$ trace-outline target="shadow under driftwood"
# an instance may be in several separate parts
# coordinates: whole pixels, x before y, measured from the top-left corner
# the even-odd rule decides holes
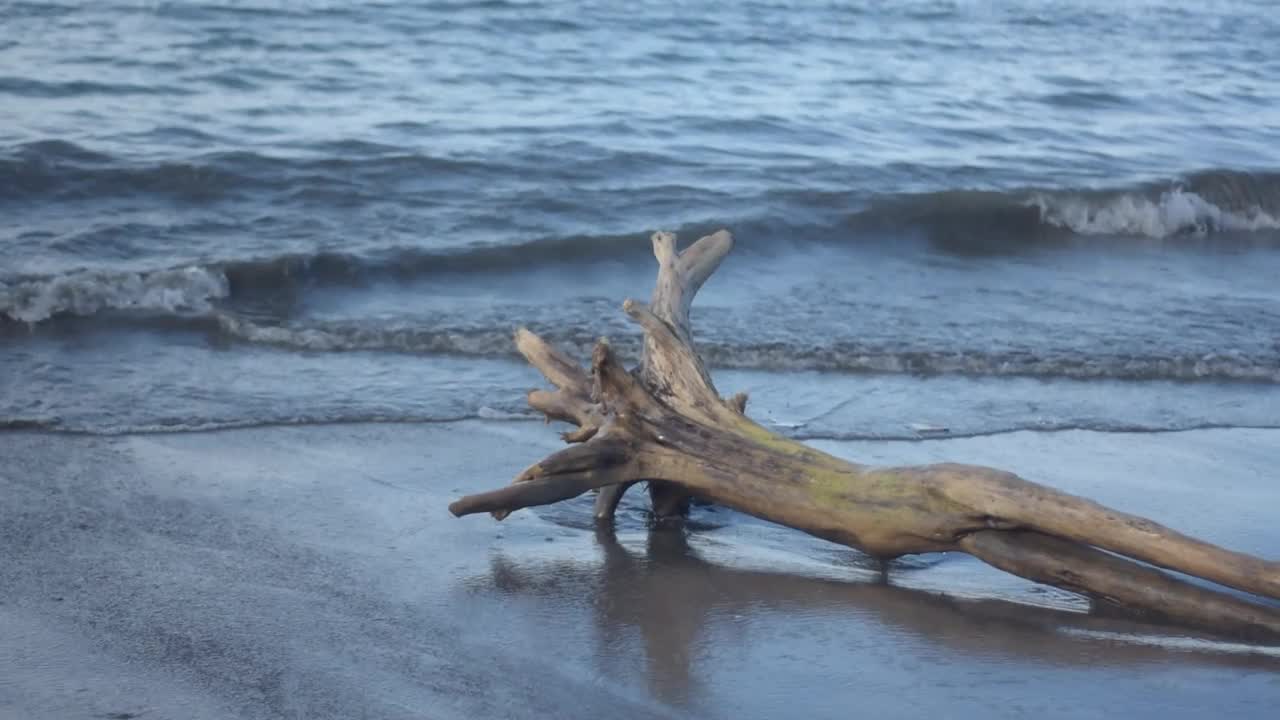
[[[1231,647],[1206,636],[1188,635],[1184,629],[1140,622],[1114,609],[1085,613],[994,599],[965,599],[903,586],[868,569],[864,582],[721,566],[703,558],[690,543],[690,531],[670,524],[643,532],[642,547],[624,547],[611,524],[601,524],[593,531],[598,557],[530,561],[495,553],[488,572],[464,583],[470,592],[536,598],[559,605],[587,604],[597,633],[598,655],[616,665],[623,639],[638,633],[644,657],[640,661],[652,693],[670,703],[683,704],[698,696],[699,650],[714,635],[719,642],[732,641],[734,620],[750,614],[786,613],[829,618],[832,623],[870,623],[954,653],[985,658],[996,656],[1062,667],[1098,667],[1099,655],[1084,650],[1087,643],[1108,642],[1104,663],[1115,668],[1207,661],[1227,667],[1280,672],[1280,656],[1261,646],[1254,652],[1177,653],[1178,646]],[[891,570],[891,576],[910,575],[912,568]]]

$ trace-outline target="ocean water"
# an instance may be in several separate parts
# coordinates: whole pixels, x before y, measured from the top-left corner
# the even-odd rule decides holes
[[[119,2],[0,2],[0,426],[105,433],[301,423],[530,419],[522,394],[541,381],[512,354],[511,330],[528,325],[583,357],[600,335],[634,355],[638,334],[619,310],[624,297],[648,297],[654,270],[647,239],[654,229],[676,230],[684,241],[725,226],[738,244],[694,304],[695,334],[724,391],[750,390],[753,416],[799,437],[916,437],[924,426],[962,434],[1074,427],[1142,431],[1212,426],[1280,426],[1280,35],[1280,17],[1270,2],[751,2],[735,4],[548,2]]]

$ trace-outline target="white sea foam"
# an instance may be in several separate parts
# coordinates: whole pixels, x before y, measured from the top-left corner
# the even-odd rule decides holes
[[[357,351],[386,351],[416,353],[445,353],[482,356],[512,354],[511,331],[505,328],[471,332],[460,332],[419,327],[365,325],[361,323],[343,323],[298,327],[264,325],[223,313],[218,313],[216,318],[221,332],[243,342],[300,350],[326,352]]]
[[[226,297],[229,292],[228,279],[220,272],[198,266],[143,273],[85,271],[38,279],[27,279],[6,283],[0,280],[0,314],[18,322],[37,323],[58,315],[88,316],[106,310],[135,310],[174,313],[197,313],[211,310],[213,301]]]
[[[1103,198],[1038,195],[1031,202],[1040,209],[1042,222],[1084,235],[1125,235],[1161,238],[1185,234],[1204,234],[1217,231],[1254,231],[1280,228],[1280,219],[1257,206],[1230,210],[1219,207],[1196,193],[1180,188],[1174,188],[1154,198],[1135,193],[1129,193]]]

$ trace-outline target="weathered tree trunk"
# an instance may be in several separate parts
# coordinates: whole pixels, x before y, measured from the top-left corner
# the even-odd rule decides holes
[[[622,308],[645,332],[643,360],[634,373],[624,370],[604,339],[594,349],[590,374],[539,337],[523,329],[516,334],[516,347],[558,390],[529,392],[529,404],[549,417],[578,425],[563,437],[573,445],[524,470],[507,488],[459,499],[449,507],[456,516],[488,511],[499,519],[519,508],[552,503],[598,489],[596,517],[608,521],[626,489],[638,481],[649,480],[656,515],[679,513],[691,494],[854,548],[884,560],[912,553],[960,550],[1022,577],[1087,594],[1096,601],[1241,638],[1280,638],[1280,608],[1195,585],[1120,556],[1191,575],[1268,598],[1280,599],[1280,563],[1226,550],[1137,517],[990,468],[954,464],[885,468],[856,465],[770,432],[745,416],[745,395],[722,400],[694,347],[688,313],[693,296],[732,247],[732,236],[721,230],[677,254],[674,235],[659,232],[652,237],[660,272],[651,305],[626,300]]]

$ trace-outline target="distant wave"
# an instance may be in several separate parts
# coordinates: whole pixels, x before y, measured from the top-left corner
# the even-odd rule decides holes
[[[214,152],[186,159],[142,162],[118,158],[57,139],[23,144],[0,156],[0,201],[103,199],[134,195],[147,195],[196,202],[212,202],[251,192],[277,192],[288,198],[321,197],[328,202],[340,197],[348,204],[377,200],[395,182],[427,182],[445,175],[455,179],[470,172],[498,172],[504,168],[477,161],[455,160],[400,151],[394,148],[342,145],[331,148],[338,154],[316,157],[275,157],[247,151]],[[162,133],[194,132],[183,128],[163,128]]]
[[[149,84],[136,84],[114,83],[86,80],[76,80],[57,82],[49,82],[10,76],[0,76],[0,95],[10,95],[20,97],[51,98],[62,98],[89,95],[115,96],[128,95],[191,95],[192,91],[180,87]]]
[[[1280,172],[1246,172],[1220,168],[1165,181],[1110,188],[1018,188],[992,191],[960,189],[899,195],[870,192],[865,188],[796,190],[790,185],[735,198],[759,210],[757,217],[717,217],[717,222],[734,226],[746,243],[771,241],[770,233],[835,242],[866,242],[874,235],[917,231],[944,245],[987,247],[1015,246],[1074,235],[1161,238],[1280,230]],[[600,173],[636,165],[657,170],[672,160],[661,156],[595,147],[583,148],[578,166],[568,160],[549,170],[545,151],[484,160],[431,156],[392,146],[354,141],[337,142],[311,148],[312,155],[279,158],[247,151],[211,153],[180,161],[131,162],[57,139],[20,145],[0,155],[0,202],[43,202],[144,195],[195,202],[274,198],[279,207],[393,202],[420,203],[423,188],[456,189],[461,184],[490,181],[498,183],[532,171],[549,172],[559,180],[601,180]],[[571,250],[585,259],[600,258],[625,246],[595,248],[595,238],[548,239],[515,247],[514,253],[545,251],[544,256]],[[672,201],[672,185],[629,188],[627,201],[643,203],[648,193],[659,205]],[[501,250],[486,255],[489,262],[503,262]],[[707,203],[714,207],[726,199],[708,197]],[[696,191],[685,187],[676,194],[687,195]]]

